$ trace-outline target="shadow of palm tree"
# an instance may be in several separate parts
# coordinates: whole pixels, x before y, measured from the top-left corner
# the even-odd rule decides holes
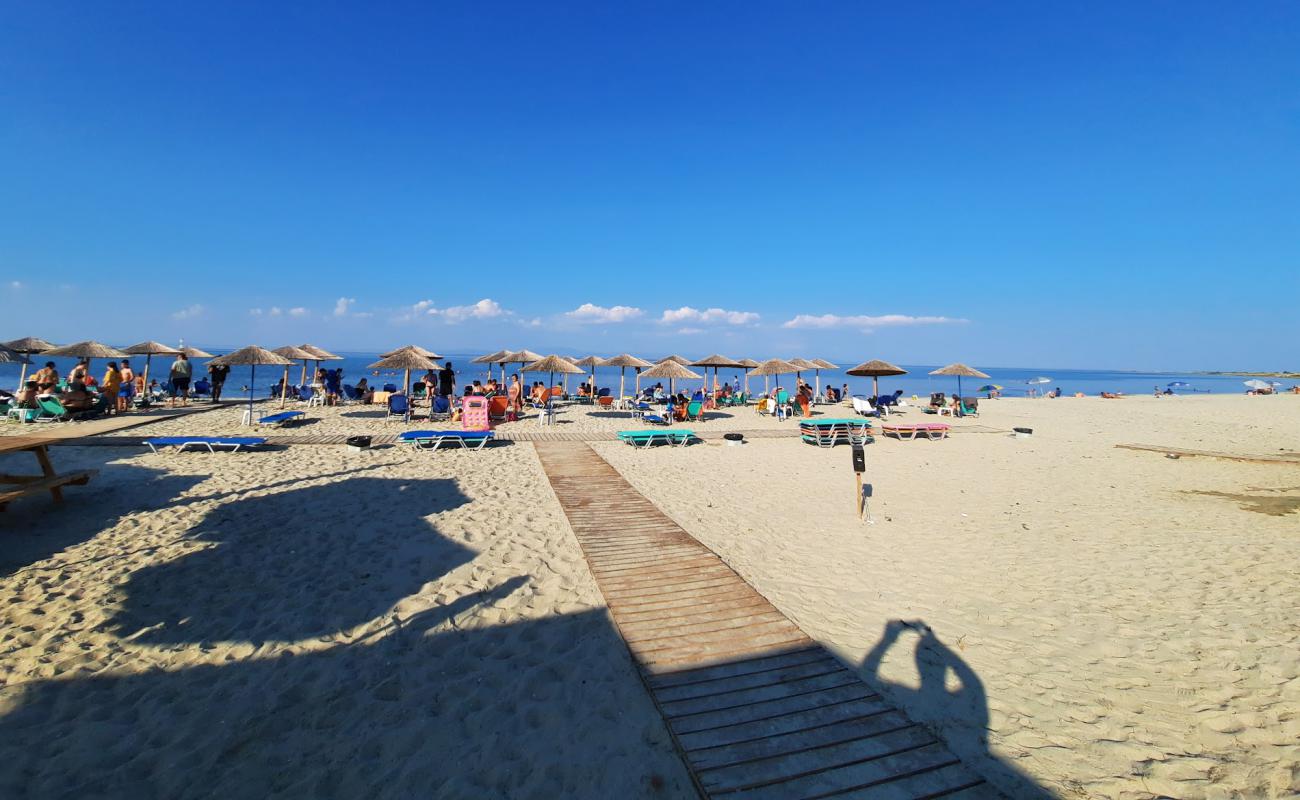
[[[1056,795],[1042,787],[1016,767],[990,752],[987,737],[989,717],[987,698],[983,683],[973,669],[955,652],[940,641],[929,626],[921,621],[890,620],[885,626],[881,637],[864,658],[860,672],[866,682],[879,689],[915,721],[927,725],[959,757],[969,766],[983,773],[988,780],[1013,798],[1029,800],[1052,800]],[[913,655],[920,682],[917,688],[887,680],[881,676],[880,669],[886,654],[906,634],[915,634],[916,640]],[[956,688],[950,688],[950,676],[956,680]]]

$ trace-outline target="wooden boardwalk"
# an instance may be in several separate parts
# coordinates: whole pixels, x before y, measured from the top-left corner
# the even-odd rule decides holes
[[[973,798],[1001,796],[965,766],[927,729],[911,721],[807,635],[713,553],[665,515],[586,444],[541,441],[536,450],[614,619],[703,796],[713,798]]]
[[[496,439],[500,441],[525,442],[573,442],[618,441],[615,431],[599,431],[577,432],[544,429],[532,430],[496,431]],[[108,431],[84,432],[79,428],[63,441],[50,443],[83,446],[143,446],[146,436],[126,436],[97,435]],[[265,437],[269,446],[323,445],[343,445],[350,434],[312,434],[268,433]],[[766,429],[735,431],[741,433],[748,439],[775,438],[796,438],[800,435],[797,427],[778,429]],[[399,431],[435,427],[427,423],[421,425],[417,422],[409,426],[395,427],[392,433],[371,434],[373,445],[396,444]],[[730,430],[703,431],[693,428],[699,438],[706,440],[720,440]]]

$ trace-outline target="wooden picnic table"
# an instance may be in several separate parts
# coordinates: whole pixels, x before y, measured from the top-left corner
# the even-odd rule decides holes
[[[84,485],[96,474],[98,470],[83,470],[67,473],[57,473],[53,467],[47,449],[48,445],[59,437],[0,436],[0,455],[25,451],[33,453],[41,469],[41,474],[37,475],[0,473],[0,511],[4,511],[10,501],[26,495],[49,491],[55,503],[63,501],[62,487],[68,485]]]

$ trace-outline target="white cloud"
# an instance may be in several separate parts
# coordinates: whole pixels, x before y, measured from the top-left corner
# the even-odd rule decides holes
[[[727,310],[719,308],[698,309],[687,306],[676,309],[669,309],[664,311],[659,322],[663,324],[674,324],[683,323],[745,325],[752,324],[758,321],[760,317],[757,313],[751,312]]]
[[[347,316],[350,310],[350,307],[356,303],[355,298],[340,297],[336,302],[333,312],[334,316],[339,317]]]
[[[916,316],[893,314],[876,316],[862,315],[843,316],[831,314],[816,315],[800,314],[782,324],[782,328],[808,328],[817,329],[854,328],[869,330],[885,327],[900,327],[926,325],[966,323],[966,319],[937,316]]]
[[[248,310],[249,316],[259,317],[263,315],[264,313],[263,309],[259,308],[253,308]]]
[[[303,307],[293,307],[288,310],[288,315],[295,317],[304,317],[310,314],[309,310]],[[278,309],[273,309],[273,311],[278,311]]]
[[[563,315],[579,323],[619,323],[640,317],[644,313],[641,308],[619,305],[611,307],[604,307],[589,303],[584,303],[576,309],[567,312]]]
[[[14,280],[9,283],[9,288],[15,290],[19,290],[23,289],[25,285],[20,281]]]
[[[472,319],[489,319],[512,316],[513,312],[502,308],[496,301],[486,298],[471,305],[438,308],[432,300],[425,299],[404,308],[393,318],[400,322],[409,322],[422,317],[440,318],[450,325]]]
[[[508,313],[495,301],[486,298],[468,306],[455,306],[444,309],[441,313],[448,323],[454,323],[463,321],[467,319],[488,319],[500,317]]]
[[[541,318],[536,317],[521,323],[522,324],[527,327],[531,327],[535,328],[543,325]]]
[[[194,304],[183,309],[173,312],[170,316],[176,320],[183,320],[196,318],[200,316],[204,313],[204,307],[198,304]]]
[[[677,330],[677,333],[683,335],[695,335],[704,333],[706,331],[702,328],[690,327],[684,327]]]
[[[281,316],[282,312],[281,308],[277,307],[271,307],[269,311],[270,316]]]

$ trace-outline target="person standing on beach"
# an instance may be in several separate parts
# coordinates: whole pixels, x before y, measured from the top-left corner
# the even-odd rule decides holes
[[[171,366],[169,372],[169,379],[172,385],[172,394],[169,404],[174,407],[179,398],[183,406],[188,404],[188,398],[190,382],[192,375],[192,366],[186,354],[181,352]]]
[[[522,413],[523,407],[523,393],[518,372],[511,376],[508,392],[507,421],[517,421]]]
[[[208,368],[211,385],[211,395],[214,403],[219,402],[224,384],[229,372],[229,366],[224,364],[210,364]]]
[[[449,398],[455,393],[455,375],[452,362],[446,361],[443,369],[439,370],[438,375],[438,395]]]

